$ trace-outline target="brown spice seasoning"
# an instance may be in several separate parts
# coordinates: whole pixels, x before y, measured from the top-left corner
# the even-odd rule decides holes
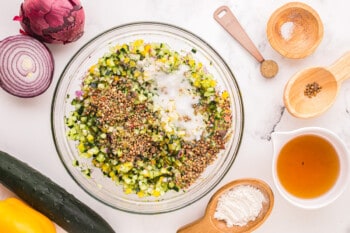
[[[308,83],[305,87],[304,91],[304,95],[308,97],[309,98],[315,97],[321,90],[322,89],[322,85],[321,87],[317,82],[311,82],[313,83]]]
[[[260,71],[263,76],[263,77],[268,78],[273,78],[277,74],[279,69],[277,63],[275,61],[271,60],[265,60],[261,63],[260,67]]]

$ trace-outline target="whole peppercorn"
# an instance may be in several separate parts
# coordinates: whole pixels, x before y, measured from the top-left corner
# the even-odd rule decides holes
[[[314,97],[320,92],[322,88],[317,82],[312,82],[314,83],[310,83],[305,86],[304,95],[310,98]]]

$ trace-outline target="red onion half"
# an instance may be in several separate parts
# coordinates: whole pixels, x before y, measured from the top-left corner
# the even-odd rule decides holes
[[[29,36],[23,35],[17,35],[15,36],[11,36],[6,38],[0,42],[0,86],[6,91],[11,94],[19,97],[28,98],[40,95],[47,90],[51,83],[54,69],[54,61],[51,53],[45,45],[39,41]]]

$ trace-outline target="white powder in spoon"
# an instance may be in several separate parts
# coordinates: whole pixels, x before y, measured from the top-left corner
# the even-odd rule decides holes
[[[265,198],[260,190],[250,185],[240,185],[226,192],[219,197],[218,203],[214,214],[214,218],[225,221],[228,227],[232,227],[233,225],[242,226],[246,225],[250,221],[254,221],[258,216],[263,206],[263,202],[266,202]]]
[[[284,22],[286,23],[282,24],[281,29],[280,27],[281,34],[284,40],[290,40],[292,36],[294,29],[294,23],[292,22]]]

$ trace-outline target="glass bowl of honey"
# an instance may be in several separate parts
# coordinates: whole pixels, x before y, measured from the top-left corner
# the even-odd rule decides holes
[[[273,163],[273,178],[276,186],[280,194],[291,203],[299,207],[307,209],[315,209],[323,207],[331,203],[339,197],[345,189],[350,177],[349,168],[350,166],[349,153],[346,146],[339,136],[327,129],[316,127],[306,127],[294,131],[286,132],[277,132],[272,134],[272,138],[274,150]]]

